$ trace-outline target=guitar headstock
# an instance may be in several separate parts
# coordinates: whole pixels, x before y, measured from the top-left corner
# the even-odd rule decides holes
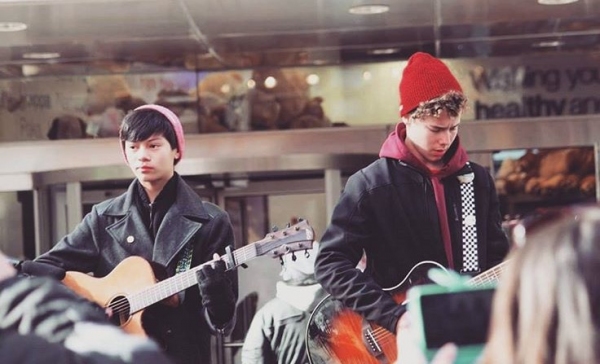
[[[314,230],[308,223],[306,220],[302,220],[297,223],[284,229],[275,231],[267,234],[263,239],[256,243],[258,255],[268,255],[274,258],[282,256],[288,253],[301,250],[312,249],[315,237]]]

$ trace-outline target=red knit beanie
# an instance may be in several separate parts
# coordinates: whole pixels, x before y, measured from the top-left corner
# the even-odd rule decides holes
[[[168,109],[162,106],[154,104],[147,104],[139,107],[134,110],[135,111],[143,109],[151,109],[159,112],[167,118],[171,124],[176,135],[177,143],[177,147],[179,154],[179,159],[176,160],[176,163],[180,161],[183,157],[185,146],[185,142],[183,128],[181,122],[175,113]],[[127,158],[124,147],[123,143],[121,143],[122,151],[124,158],[127,163]]]
[[[418,52],[409,57],[408,63],[403,72],[399,87],[400,101],[401,109],[400,114],[403,118],[418,107],[422,102],[426,102],[441,96],[451,91],[463,92],[459,83],[444,63],[438,59],[426,53]]]

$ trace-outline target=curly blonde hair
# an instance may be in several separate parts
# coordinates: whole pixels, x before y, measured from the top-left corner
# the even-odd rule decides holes
[[[467,99],[465,95],[456,91],[449,91],[449,92],[437,98],[419,104],[409,116],[410,119],[420,119],[427,116],[439,117],[439,116],[444,109],[450,117],[456,117],[466,108]]]

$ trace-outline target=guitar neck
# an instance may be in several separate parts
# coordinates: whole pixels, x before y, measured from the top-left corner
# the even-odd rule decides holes
[[[288,230],[272,233],[268,235],[263,239],[223,255],[218,259],[224,262],[226,266],[226,270],[230,270],[247,262],[259,256],[268,255],[273,257],[277,257],[291,251],[311,248],[314,237],[314,232],[305,221]],[[175,294],[197,284],[196,272],[204,266],[214,261],[210,261],[194,267],[186,271],[179,273],[172,277],[159,282],[147,288],[132,294],[127,297],[130,303],[130,314],[134,313],[174,295]]]
[[[152,286],[128,296],[131,308],[131,313],[134,313],[162,300],[172,296],[177,293],[197,284],[196,272],[206,265],[211,264],[212,260],[197,266],[193,267],[186,271],[179,273],[172,277],[159,282]],[[258,244],[252,244],[235,250],[229,255],[223,255],[218,259],[224,262],[226,266],[226,270],[230,270],[260,255],[260,248]]]
[[[473,286],[477,287],[486,285],[494,283],[499,280],[500,275],[505,268],[508,261],[504,261],[499,264],[488,270],[470,279],[468,283]]]

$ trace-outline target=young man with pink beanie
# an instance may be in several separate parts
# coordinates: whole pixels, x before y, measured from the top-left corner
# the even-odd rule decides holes
[[[168,277],[217,258],[226,253],[226,247],[234,243],[233,229],[228,214],[212,203],[204,202],[192,188],[175,172],[174,167],[184,157],[185,141],[181,122],[173,112],[159,105],[143,105],[125,116],[120,129],[120,146],[126,162],[136,177],[126,192],[119,196],[95,205],[74,230],[62,239],[49,251],[34,260],[39,265],[52,265],[68,271],[91,273],[96,277],[105,277],[127,257],[138,256],[164,267],[164,275]],[[217,260],[197,271],[197,283],[170,298],[168,304],[159,303],[146,307],[142,321],[145,333],[157,340],[176,363],[211,363],[210,334],[229,334],[233,328],[235,307],[237,296],[237,276],[235,271],[226,272],[224,261]]]
[[[328,292],[345,306],[395,334],[399,319],[406,309],[382,289],[397,286],[420,261],[433,261],[451,269],[473,276],[492,267],[502,261],[508,250],[507,238],[502,230],[497,196],[492,178],[482,166],[469,161],[457,134],[466,102],[466,98],[459,83],[445,64],[431,55],[419,52],[411,56],[403,72],[399,87],[400,97],[400,121],[381,147],[379,159],[349,178],[321,241],[319,253],[316,260],[316,278]],[[365,251],[368,264],[364,273],[355,268]]]

